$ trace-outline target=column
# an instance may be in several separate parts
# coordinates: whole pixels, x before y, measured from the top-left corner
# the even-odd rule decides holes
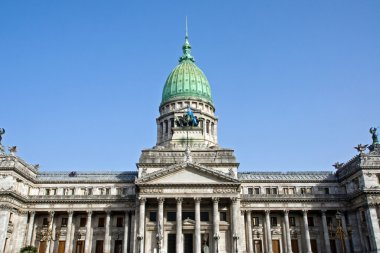
[[[28,227],[27,237],[26,246],[27,246],[31,245],[33,230],[34,226],[35,212],[36,211],[31,211],[30,214],[29,222]]]
[[[249,210],[247,211],[246,212],[246,219],[248,234],[247,232],[248,240],[248,244],[247,242],[248,249],[248,253],[253,253],[253,245],[252,228],[252,224],[251,211]]]
[[[68,220],[66,234],[65,249],[65,253],[70,253],[70,249],[71,239],[72,241],[71,236],[72,223],[73,217],[73,211],[69,210],[71,211],[68,211]]]
[[[110,217],[111,211],[108,210],[106,213],[106,218],[105,231],[104,248],[104,253],[110,253],[111,244],[110,229],[111,224],[110,223],[111,215]]]
[[[241,235],[239,234],[240,216],[240,211],[238,207],[239,199],[235,197],[233,197],[232,199],[231,197],[232,205],[232,220],[233,218],[232,225],[232,251],[233,253],[237,253],[239,249],[239,240],[241,240]]]
[[[85,243],[85,252],[91,252],[91,242],[92,228],[91,226],[92,222],[92,211],[88,211],[87,214],[86,234]]]
[[[128,249],[128,242],[129,226],[129,211],[127,211],[126,213],[125,211],[124,226],[124,231],[123,248],[123,253],[127,253]]]
[[[215,240],[214,237],[215,235],[219,235],[219,210],[218,206],[219,198],[212,198],[213,204],[213,230],[214,236],[212,236],[214,244],[213,245],[213,249],[215,253],[217,252],[218,245],[218,240]]]
[[[307,251],[307,253],[312,253],[311,248],[310,236],[308,223],[307,214],[307,210],[303,210],[303,214],[304,228],[305,232],[304,230],[305,236],[305,243]]]
[[[49,221],[47,230],[50,231],[52,231],[53,227],[54,217],[54,211],[50,212],[49,213]],[[51,238],[47,238],[46,242],[46,246],[45,253],[49,253],[50,251],[50,247],[51,247],[49,239]]]
[[[270,210],[265,210],[266,229],[267,245],[267,247],[268,253],[273,253],[272,244],[271,228],[270,215]]]
[[[345,243],[345,247],[346,253],[350,253],[351,252],[350,247],[351,249],[350,245],[349,236],[347,229],[346,224],[345,214],[343,212],[341,215],[341,219],[343,231],[345,236],[344,239]]]
[[[52,239],[55,239],[50,242],[50,253],[53,253],[54,251],[54,249],[55,241],[53,241],[59,239],[57,238],[56,237],[56,223],[57,222],[53,222],[55,220],[54,219],[53,217],[52,219]]]
[[[176,225],[176,253],[180,253],[183,251],[182,234],[182,198],[176,198],[177,202]]]
[[[136,218],[135,211],[132,211],[131,214],[131,234],[130,243],[129,252],[135,252],[135,248],[136,234],[136,230],[137,228],[136,221],[137,223]]]
[[[139,228],[138,226],[139,232],[137,236],[137,237],[139,245],[138,246],[137,252],[142,253],[144,253],[144,240],[145,222],[145,207],[146,199],[144,198],[140,198],[139,209]]]
[[[326,216],[326,211],[324,210],[322,210],[322,222],[323,230],[324,244],[326,252],[327,253],[331,253],[330,239],[329,236],[328,226]]]
[[[287,253],[292,253],[291,242],[290,228],[289,223],[289,212],[288,210],[284,210],[284,218],[286,238],[286,249]]]
[[[200,222],[200,206],[201,198],[194,198],[195,204],[195,253],[201,253],[201,234],[200,227],[201,229]]]
[[[164,203],[165,199],[163,198],[158,198],[158,214],[157,231],[157,235],[156,237],[159,249],[158,250],[159,253],[161,253],[161,250],[164,246]]]
[[[360,211],[359,209],[357,212],[356,210],[357,227],[360,239],[362,252],[367,252],[368,250],[366,246],[366,243],[363,236],[362,231],[362,225]]]

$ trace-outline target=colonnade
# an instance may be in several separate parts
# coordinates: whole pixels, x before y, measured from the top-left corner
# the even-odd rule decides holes
[[[219,226],[220,221],[219,208],[219,204],[220,198],[214,197],[212,198],[212,247],[215,253],[217,252],[219,245],[218,245],[220,237]],[[203,198],[195,197],[194,200],[195,219],[194,230],[194,253],[201,253],[201,209],[200,205]],[[137,252],[144,253],[145,241],[144,239],[145,235],[145,231],[146,203],[147,199],[143,197],[139,197],[139,229],[137,237],[138,241],[138,247]],[[182,238],[182,206],[183,198],[179,197],[175,197],[176,205],[176,253],[182,253],[184,246]],[[164,235],[164,208],[165,198],[158,198],[157,217],[157,235],[156,237],[159,250],[164,245],[163,240],[165,240]],[[239,239],[239,224],[240,204],[238,198],[230,198],[232,219],[231,224],[232,236],[231,241]],[[232,252],[242,252],[235,248],[238,244],[232,243]]]

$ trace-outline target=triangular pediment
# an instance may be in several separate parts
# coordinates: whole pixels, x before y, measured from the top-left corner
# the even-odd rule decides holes
[[[219,171],[195,164],[189,163],[185,163],[183,164],[179,164],[165,168],[155,172],[143,175],[141,178],[137,179],[137,183],[160,184],[213,184],[234,183],[238,183],[239,181],[231,176],[225,173]]]

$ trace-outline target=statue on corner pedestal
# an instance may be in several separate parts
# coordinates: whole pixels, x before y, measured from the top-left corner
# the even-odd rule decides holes
[[[373,143],[371,144],[379,144],[378,135],[376,132],[377,130],[377,128],[373,127],[371,127],[369,131],[372,135],[372,139]]]

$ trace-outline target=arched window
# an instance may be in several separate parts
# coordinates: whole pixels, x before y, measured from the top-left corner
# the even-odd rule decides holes
[[[212,121],[211,126],[211,134],[214,135],[214,124]]]
[[[163,124],[161,121],[160,126],[160,134],[162,137],[163,133]]]
[[[210,130],[210,121],[206,121],[206,133],[209,134]]]
[[[166,120],[164,121],[165,127],[165,134],[168,134],[168,121]]]

